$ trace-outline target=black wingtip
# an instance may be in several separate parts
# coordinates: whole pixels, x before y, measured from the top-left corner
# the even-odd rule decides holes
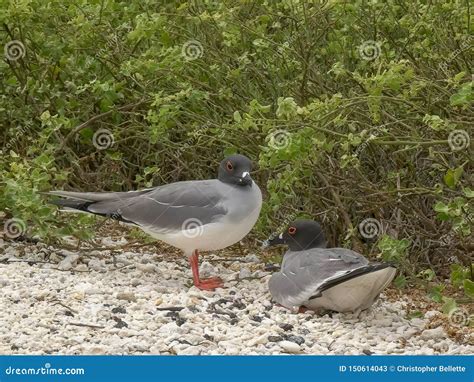
[[[60,207],[75,209],[80,211],[89,212],[88,209],[89,206],[95,202],[86,202],[81,200],[65,199],[54,199],[49,201],[50,204],[56,205]]]
[[[397,267],[392,263],[377,263],[369,264],[365,266],[355,269],[348,273],[336,279],[327,281],[321,285],[319,289],[318,294],[310,297],[309,300],[320,297],[322,292],[344,282],[359,276],[377,271],[388,268],[392,268],[397,269]]]

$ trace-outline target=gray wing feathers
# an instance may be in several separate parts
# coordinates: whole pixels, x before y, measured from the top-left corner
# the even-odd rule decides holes
[[[302,252],[288,252],[284,257],[281,270],[272,276],[269,283],[270,292],[275,300],[285,306],[298,306],[309,298],[317,293],[320,286],[329,280],[337,278],[355,269],[359,268],[368,264],[368,260],[356,252],[342,248],[322,249],[317,248]]]
[[[216,220],[228,211],[222,206],[223,196],[216,179],[206,181],[199,181],[179,182],[151,189],[129,192],[103,193],[85,193],[54,191],[49,194],[92,203],[87,204],[87,211],[96,214],[110,216],[116,216],[125,221],[131,222],[157,232],[165,232],[181,229],[186,220],[191,219],[199,225],[206,225]]]
[[[59,191],[52,191],[45,193],[48,195],[58,196],[70,199],[86,201],[105,201],[117,199],[121,200],[130,198],[146,193],[150,191],[150,189],[144,189],[144,190],[125,192],[81,192]]]

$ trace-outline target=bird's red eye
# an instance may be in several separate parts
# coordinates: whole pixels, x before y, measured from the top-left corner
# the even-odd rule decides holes
[[[228,171],[232,171],[234,167],[233,166],[231,162],[229,160],[226,164],[226,167]]]
[[[290,235],[294,235],[296,232],[296,228],[294,227],[289,227],[288,232]]]

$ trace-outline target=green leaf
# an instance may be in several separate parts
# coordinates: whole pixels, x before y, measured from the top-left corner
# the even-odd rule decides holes
[[[444,290],[444,286],[442,285],[438,285],[433,287],[429,290],[428,295],[432,300],[436,302],[441,303],[443,299],[442,292]]]
[[[463,284],[465,295],[470,298],[474,298],[474,282],[469,279],[465,279]]]
[[[462,166],[460,166],[453,170],[454,169],[448,169],[444,177],[444,181],[447,186],[453,189],[456,185],[461,177],[464,171]]]
[[[472,190],[468,187],[464,188],[463,187],[463,192],[466,197],[469,198],[474,198],[474,190]]]
[[[448,315],[452,312],[457,308],[457,305],[454,299],[453,298],[443,297],[442,298],[443,305],[442,308],[443,313],[448,314]]]
[[[473,91],[473,87],[472,82],[468,82],[464,84],[463,84],[459,90],[454,94],[450,97],[450,104],[453,106],[460,106],[469,104],[474,100]]]
[[[286,97],[288,98],[279,97],[277,103],[278,103],[278,107],[276,111],[276,116],[279,118],[291,119],[293,117],[297,115],[297,105],[293,98],[294,97]]]
[[[242,121],[242,118],[239,111],[236,111],[233,113],[233,117],[234,121],[238,123]]]
[[[470,273],[467,267],[464,267],[458,264],[453,264],[449,267],[451,268],[450,279],[451,282],[454,287],[460,287],[463,285],[463,281],[469,277],[469,273]]]
[[[426,269],[426,270],[419,272],[417,276],[418,277],[422,278],[428,281],[432,281],[435,276],[435,272],[431,269]]]
[[[418,311],[413,311],[408,313],[407,316],[408,319],[418,318],[422,318],[424,316],[422,312],[417,310]]]
[[[406,287],[407,281],[405,277],[406,276],[400,275],[395,278],[394,283],[395,287],[399,289],[403,289]]]

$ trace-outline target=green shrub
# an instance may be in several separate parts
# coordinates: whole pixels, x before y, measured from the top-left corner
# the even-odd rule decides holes
[[[472,262],[472,144],[473,99],[470,66],[473,61],[472,38],[469,34],[469,9],[464,1],[443,2],[319,1],[169,1],[1,0],[2,45],[18,39],[25,48],[18,58],[0,61],[1,80],[0,112],[2,155],[0,159],[1,186],[0,207],[8,215],[26,219],[33,233],[57,235],[57,220],[37,192],[57,188],[85,190],[125,190],[193,178],[213,178],[217,164],[226,153],[242,152],[259,164],[255,177],[265,191],[265,203],[256,232],[265,236],[289,216],[311,216],[323,221],[332,245],[350,246],[374,257],[379,248],[387,252],[389,240],[403,246],[403,270],[414,274],[429,269],[438,276],[449,277],[447,264],[458,263],[467,268]],[[368,241],[356,229],[366,218],[376,219],[385,233]],[[98,132],[109,134],[104,145],[97,144]]]

